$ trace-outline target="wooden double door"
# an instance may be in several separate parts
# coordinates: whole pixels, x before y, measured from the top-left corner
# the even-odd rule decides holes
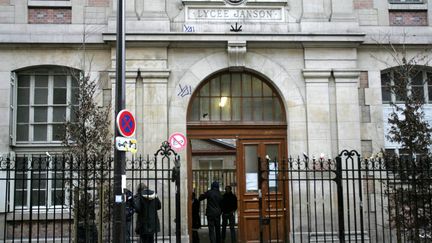
[[[236,173],[235,190],[238,200],[238,209],[237,214],[238,232],[237,237],[239,242],[260,242],[260,238],[264,242],[286,242],[289,228],[288,215],[289,202],[288,193],[288,187],[286,181],[287,176],[286,169],[283,163],[287,153],[286,126],[267,127],[259,129],[257,126],[249,127],[244,126],[233,128],[227,126],[223,127],[214,127],[188,126],[188,137],[190,140],[197,139],[235,139],[235,165]],[[192,162],[194,155],[191,155],[196,148],[189,147],[189,178],[192,178]],[[191,182],[189,185],[190,191],[194,190]],[[260,175],[264,180],[259,179]]]
[[[238,216],[239,242],[259,242],[261,239],[264,242],[284,242],[287,238],[288,230],[287,213],[288,203],[287,192],[288,188],[285,179],[286,168],[282,168],[286,150],[286,144],[285,139],[239,139],[237,143],[237,168],[238,188],[239,205]]]

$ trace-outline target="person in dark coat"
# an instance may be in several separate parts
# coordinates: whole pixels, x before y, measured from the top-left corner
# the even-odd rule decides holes
[[[198,231],[201,227],[200,208],[200,202],[196,197],[196,195],[194,191],[192,194],[192,242],[195,243],[200,243],[199,234],[198,236]]]
[[[229,220],[229,224],[231,236],[231,243],[235,243],[236,241],[236,233],[234,228],[235,224],[235,212],[237,209],[237,197],[232,193],[232,189],[231,186],[226,186],[225,189],[225,193],[223,196],[221,204],[222,216],[222,242],[225,242],[226,231],[226,227]]]
[[[137,217],[136,226],[135,232],[140,236],[140,243],[153,243],[154,241],[155,234],[160,231],[160,222],[158,217],[157,210],[161,210],[161,203],[155,192],[151,190],[144,184],[140,184],[138,188],[138,193],[134,197],[134,208],[138,215]]]
[[[220,205],[222,198],[219,189],[219,183],[215,181],[211,184],[211,189],[206,192],[200,196],[199,200],[201,201],[207,199],[206,215],[208,223],[209,233],[210,243],[220,243],[220,222],[221,210]]]

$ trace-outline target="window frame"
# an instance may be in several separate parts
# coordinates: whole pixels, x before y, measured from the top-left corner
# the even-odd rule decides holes
[[[75,104],[72,104],[72,92],[75,86],[71,85],[74,79],[72,72],[68,72],[66,66],[64,71],[60,71],[58,66],[43,66],[15,72],[15,76],[16,76],[13,89],[14,98],[13,103],[11,106],[13,117],[13,128],[10,133],[13,137],[13,141],[12,145],[16,146],[23,145],[33,145],[50,144],[60,146],[63,141],[55,139],[54,128],[57,125],[62,125],[66,121],[71,120],[72,109]],[[29,75],[29,100],[27,105],[28,107],[28,119],[26,122],[18,121],[18,113],[19,107],[24,105],[18,104],[20,83],[20,77]],[[47,100],[46,104],[36,104],[34,98],[35,98],[36,84],[36,76],[41,76],[47,76]],[[55,86],[55,76],[66,76],[66,100],[64,104],[55,104],[54,97],[55,88],[60,88]],[[46,125],[46,140],[35,140],[34,134],[36,125]],[[46,121],[36,123],[34,113],[36,108],[41,108],[46,107],[47,111]],[[57,107],[61,107],[65,108],[65,119],[62,121],[54,121],[54,109]],[[19,130],[18,125],[27,125],[27,140],[20,140],[18,137]],[[48,69],[47,73],[42,70]],[[70,70],[76,71],[74,68]]]
[[[12,202],[13,204],[12,208],[15,210],[29,211],[33,209],[39,210],[42,209],[53,210],[59,208],[63,208],[67,205],[70,205],[69,198],[70,200],[70,189],[67,183],[66,170],[58,170],[56,166],[52,166],[54,162],[51,156],[49,157],[21,156],[17,155],[15,163],[17,164],[18,158],[23,159],[24,163],[22,170],[17,168],[19,167],[15,164],[14,177],[13,183],[11,185]],[[33,205],[32,200],[32,193],[34,192],[38,193],[42,190],[45,191],[44,203],[39,196],[37,205]],[[55,204],[53,200],[53,195],[51,195],[57,191],[63,191],[63,197],[62,199],[63,203],[59,204]],[[36,163],[48,163],[48,167],[39,169],[31,167]],[[63,182],[63,187],[61,188],[54,186],[58,179]],[[41,179],[34,178],[36,174],[40,175],[44,173],[46,177]],[[19,193],[23,196],[20,203],[17,202],[17,196]],[[40,184],[37,188],[32,188],[33,182]],[[18,181],[22,181],[22,188],[17,188]],[[47,184],[43,187],[40,186],[42,179]],[[17,178],[18,173],[24,175],[22,178],[18,179]],[[57,163],[62,163],[62,160],[56,160]],[[59,174],[62,175],[59,179]]]
[[[418,87],[423,86],[423,100],[425,105],[432,104],[432,94],[428,93],[430,88],[432,91],[432,80],[428,80],[430,76],[432,79],[432,68],[426,67],[416,67],[420,73],[422,71],[422,79],[423,85],[412,84],[412,78],[410,75],[409,85],[407,88],[408,95],[409,95],[413,87]],[[380,79],[381,83],[381,98],[382,104],[390,104],[392,103],[397,104],[401,104],[404,102],[397,99],[396,94],[390,90],[387,92],[390,92],[390,100],[384,100],[383,98],[384,96],[383,91],[385,87],[390,87],[395,84],[394,75],[394,70],[396,68],[392,68],[385,70],[381,71]],[[382,76],[388,74],[388,76],[390,81],[389,85],[384,85]]]
[[[199,124],[204,125],[212,125],[217,124],[221,125],[228,124],[232,125],[237,124],[245,125],[249,124],[272,125],[277,125],[286,124],[285,108],[280,95],[268,81],[259,76],[247,71],[238,72],[226,71],[215,74],[204,80],[196,89],[192,96],[188,110],[187,121],[189,125]],[[228,115],[224,115],[223,106],[219,105],[215,111],[211,104],[217,104],[217,101],[222,101],[222,97],[227,97],[229,109]],[[217,90],[218,94],[214,94],[212,90],[212,82],[218,82],[219,86]],[[248,108],[251,112],[249,116],[245,116],[246,112],[244,107],[248,100],[250,101]],[[259,80],[259,95],[254,92],[254,83]],[[224,77],[228,77],[228,88],[222,89]],[[209,113],[203,113],[202,109],[203,103],[207,108]],[[265,109],[266,102],[271,102],[271,109]],[[249,84],[248,93],[245,93],[244,83]],[[266,119],[268,110],[270,110],[272,118]],[[259,112],[254,108],[256,104],[260,106]],[[216,119],[213,116],[213,111],[217,113]],[[236,100],[238,104],[234,105],[233,100]],[[228,92],[227,95],[222,94],[224,91]],[[206,89],[206,94],[201,93]],[[235,82],[239,82],[239,84],[234,85]],[[238,78],[233,76],[238,74]],[[235,107],[239,109],[236,112]],[[207,115],[205,118],[202,114]],[[205,103],[202,101],[208,101]]]

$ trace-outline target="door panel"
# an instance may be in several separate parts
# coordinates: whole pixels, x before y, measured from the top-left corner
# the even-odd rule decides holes
[[[288,194],[284,193],[285,187],[282,179],[283,175],[278,168],[285,149],[283,140],[239,140],[238,167],[239,195],[240,199],[239,216],[239,225],[240,235],[242,242],[259,242],[260,238],[267,242],[270,241],[284,241],[285,237],[287,207],[286,202],[283,197]],[[263,222],[260,228],[260,215]],[[260,175],[265,179],[261,181]]]

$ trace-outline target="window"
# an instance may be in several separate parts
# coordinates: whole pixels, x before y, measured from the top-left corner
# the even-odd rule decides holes
[[[259,78],[249,73],[236,73],[223,73],[212,78],[205,83],[196,94],[192,103],[191,111],[189,117],[189,121],[211,122],[215,121],[253,122],[272,123],[283,122],[284,117],[281,104],[279,98],[272,88],[265,82]]]
[[[18,72],[17,88],[16,125],[16,143],[59,143],[64,137],[65,133],[64,122],[67,120],[73,120],[71,108],[77,105],[76,95],[78,83],[76,79],[76,75],[71,75],[67,68],[40,68]]]
[[[394,3],[398,4],[403,3],[423,3],[423,0],[389,0],[389,3]]]
[[[24,209],[28,209],[32,207],[51,207],[64,205],[67,197],[65,187],[66,182],[64,170],[63,171],[61,160],[52,160],[51,157],[17,157],[15,163],[15,185],[14,202],[15,208]]]
[[[407,95],[413,95],[420,98],[427,104],[432,104],[432,68],[417,67],[413,69],[410,75],[408,75],[408,86],[406,89]],[[393,92],[392,87],[395,87],[398,81],[401,82],[402,78],[398,71],[397,67],[386,70],[381,73],[381,81],[382,99],[383,103],[388,103],[392,102],[397,103],[402,103],[402,97],[400,97]]]
[[[210,170],[219,170],[223,168],[223,160],[219,160],[221,159],[217,160],[199,160],[199,169]]]

